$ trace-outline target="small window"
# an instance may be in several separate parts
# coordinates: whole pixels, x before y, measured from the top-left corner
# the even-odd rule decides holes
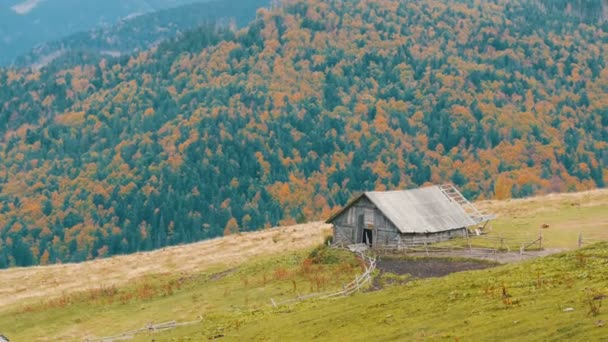
[[[374,210],[372,209],[364,209],[364,225],[367,226],[373,226],[374,224]]]

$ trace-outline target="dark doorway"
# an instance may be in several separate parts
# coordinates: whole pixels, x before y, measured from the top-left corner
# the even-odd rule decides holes
[[[355,237],[354,242],[357,243],[358,243],[363,240],[364,216],[365,215],[361,214],[359,216],[358,214],[357,224],[357,228],[355,233]]]
[[[373,242],[373,234],[371,229],[364,229],[363,232],[363,243],[367,244],[368,246],[372,246]]]

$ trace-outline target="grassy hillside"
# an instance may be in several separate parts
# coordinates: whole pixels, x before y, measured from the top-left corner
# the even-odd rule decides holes
[[[608,319],[605,309],[599,309],[599,314],[589,313],[597,302],[588,298],[608,294],[607,279],[608,244],[602,244],[583,250],[491,269],[454,274],[442,279],[417,280],[401,285],[395,284],[409,278],[384,274],[376,281],[385,289],[334,300],[314,300],[293,306],[271,308],[270,297],[278,301],[313,292],[339,289],[361,271],[359,263],[348,252],[312,253],[312,249],[329,233],[325,224],[316,223],[242,234],[216,240],[151,252],[74,264],[0,270],[0,331],[17,340],[80,340],[85,337],[106,336],[142,327],[151,322],[203,320],[199,323],[156,335],[155,340],[169,340],[176,337],[186,340],[199,340],[223,335],[228,339],[308,340],[318,338],[333,340],[370,339],[487,339],[491,338],[510,339],[525,335],[535,339],[600,338],[605,328],[595,326],[599,321]],[[548,248],[574,247],[580,226],[585,227],[588,234],[608,238],[608,191],[593,191],[584,193],[555,195],[510,201],[490,201],[479,204],[502,215],[493,228],[513,235],[537,231],[536,222],[551,222],[546,230]],[[137,337],[143,341],[152,337],[145,335]],[[586,215],[575,216],[587,208]],[[574,308],[573,312],[563,312],[568,307]],[[507,294],[503,297],[503,284]]]
[[[479,208],[483,208],[498,215],[497,219],[491,222],[490,236],[511,237],[521,239],[533,240],[538,237],[541,230],[546,248],[571,249],[576,248],[578,243],[578,233],[582,234],[583,239],[598,240],[608,239],[608,190],[596,190],[591,191],[569,194],[559,194],[504,201],[484,201],[476,204]],[[548,228],[541,228],[542,225],[548,225]]]
[[[206,271],[211,268],[231,267],[230,265],[242,263],[248,260],[310,248],[323,242],[324,238],[332,233],[327,225],[320,222],[301,225],[277,228],[231,236],[188,245],[171,247],[152,252],[140,253],[75,264],[55,265],[44,267],[16,268],[1,271],[2,282],[0,282],[0,308],[16,302],[58,297],[62,294],[80,290],[87,290],[103,284],[124,284],[138,279],[148,274],[161,273],[193,273]]]
[[[213,238],[227,233],[323,219],[358,191],[407,188],[453,181],[469,198],[511,198],[551,192],[580,191],[605,186],[608,178],[608,103],[605,95],[608,84],[608,32],[605,25],[542,6],[534,0],[364,0],[360,1],[286,0],[272,8],[258,11],[254,23],[237,32],[207,26],[137,55],[60,70],[0,70],[0,202],[0,267],[75,262]]]
[[[600,340],[606,336],[604,323],[608,318],[607,308],[599,308],[601,301],[592,299],[608,296],[607,278],[608,243],[602,243],[583,250],[492,269],[454,274],[444,278],[415,281],[403,286],[395,286],[378,292],[364,293],[345,299],[311,302],[290,308],[264,310],[256,315],[236,315],[233,320],[244,320],[238,328],[231,320],[203,323],[201,328],[195,326],[160,335],[160,340],[176,336],[188,336],[193,340],[212,337],[212,330],[221,331],[227,340],[251,339],[260,340],[349,340],[358,341],[379,340],[511,340]],[[575,309],[568,313],[567,308]]]

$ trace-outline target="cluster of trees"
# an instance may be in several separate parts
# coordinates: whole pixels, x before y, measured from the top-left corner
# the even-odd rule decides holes
[[[325,218],[358,191],[416,187],[430,183],[453,182],[472,198],[508,198],[554,191],[572,191],[604,186],[608,178],[608,69],[605,58],[608,47],[608,30],[559,11],[552,11],[528,1],[496,0],[420,1],[378,0],[355,1],[290,0],[270,10],[258,10],[257,19],[241,32],[204,26],[144,53],[61,69],[48,68],[37,71],[0,69],[0,201],[0,267],[75,261],[154,248],[264,227]]]

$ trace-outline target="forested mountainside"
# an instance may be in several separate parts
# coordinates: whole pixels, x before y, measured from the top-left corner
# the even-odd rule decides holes
[[[608,69],[605,58],[608,45],[608,28],[525,0],[368,0],[356,1],[288,0],[270,10],[258,10],[257,20],[240,32],[204,27],[138,55],[65,70],[18,71],[5,69],[0,72],[1,195],[0,222],[0,266],[75,261],[192,241],[273,224],[324,218],[359,190],[409,188],[429,183],[453,182],[472,198],[524,196],[536,193],[603,187],[608,179]]]
[[[130,54],[136,51],[143,51],[164,40],[174,37],[183,32],[204,24],[211,22],[226,26],[243,27],[255,17],[256,10],[269,4],[268,0],[224,0],[195,3],[145,14],[123,20],[116,25],[73,34],[63,39],[38,46],[27,54],[16,59],[14,66],[25,67],[29,66],[38,67],[43,66],[53,61],[61,67],[78,64],[98,62],[105,56],[113,56]]]

